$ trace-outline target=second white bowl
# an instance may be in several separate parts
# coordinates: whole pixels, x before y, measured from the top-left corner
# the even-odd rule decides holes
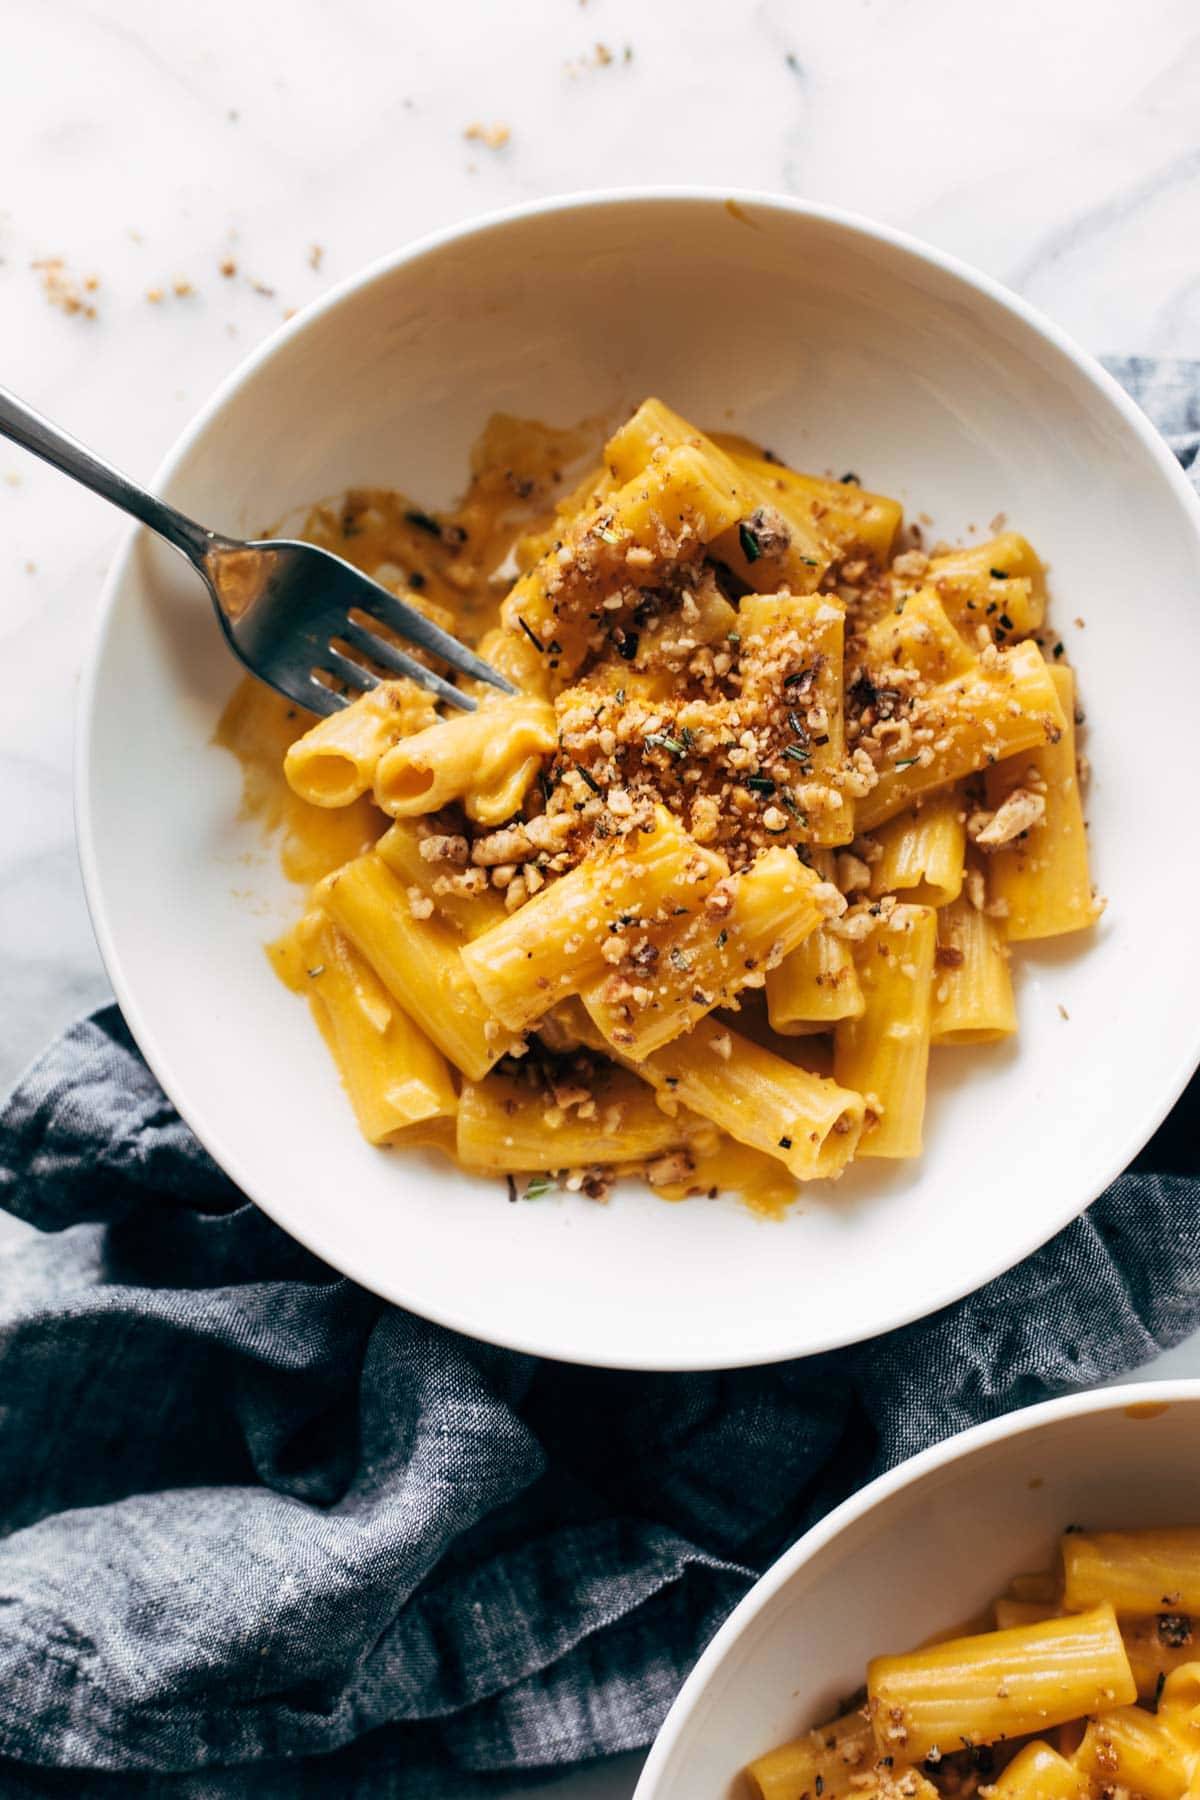
[[[1052,1566],[1058,1538],[1069,1524],[1104,1529],[1200,1523],[1200,1380],[1132,1385],[1074,1396],[1017,1412],[938,1444],[863,1489],[802,1538],[751,1590],[707,1648],[666,1718],[633,1800],[744,1800],[739,1772],[751,1759],[835,1715],[840,1699],[862,1685],[868,1660],[876,1654],[901,1651],[982,1611],[1015,1573]]]

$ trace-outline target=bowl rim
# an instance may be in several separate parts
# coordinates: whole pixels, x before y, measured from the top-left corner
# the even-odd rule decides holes
[[[852,237],[889,246],[944,274],[1001,307],[1058,351],[1130,427],[1173,492],[1200,542],[1200,500],[1156,427],[1101,364],[1052,321],[993,278],[914,236],[844,208],[736,186],[664,184],[566,192],[479,214],[429,232],[344,278],[268,335],[223,378],[168,450],[149,483],[152,493],[168,493],[179,469],[239,389],[315,323],[352,297],[449,245],[501,231],[526,219],[569,211],[640,204],[755,207],[833,226]],[[341,1255],[335,1230],[295,1229],[263,1187],[248,1176],[236,1145],[225,1143],[220,1121],[207,1118],[175,1081],[170,1054],[150,1024],[127,977],[109,918],[100,871],[89,793],[90,752],[102,695],[99,667],[144,526],[132,524],[117,544],[85,643],[76,703],[73,778],[76,843],[85,897],[95,939],[122,1016],[151,1071],[185,1123],[239,1190],[308,1251],[371,1292],[449,1329],[474,1337],[473,1322],[446,1306],[431,1306],[407,1291],[404,1276],[392,1280],[362,1258]],[[933,1313],[975,1291],[1031,1255],[1083,1212],[1126,1167],[1169,1113],[1200,1061],[1200,1013],[1188,1049],[1148,1123],[1127,1132],[1086,1206],[1048,1207],[1032,1233],[990,1257],[963,1282],[951,1272],[934,1291],[910,1303],[902,1297],[874,1323],[868,1336],[880,1335]],[[578,1355],[514,1320],[512,1330],[487,1340],[517,1352],[590,1366],[657,1372],[678,1372],[756,1366],[845,1347],[858,1340],[834,1327],[820,1340],[763,1354],[758,1348],[716,1360],[702,1352],[631,1357],[616,1342],[603,1361]]]
[[[957,1432],[889,1469],[847,1498],[800,1537],[758,1579],[714,1634],[685,1680],[658,1731],[631,1800],[654,1800],[668,1758],[674,1753],[709,1684],[738,1639],[796,1573],[848,1527],[933,1471],[972,1457],[978,1450],[1064,1420],[1141,1405],[1200,1404],[1200,1377],[1177,1377],[1146,1381],[1128,1381],[1112,1387],[1091,1388],[1014,1410]]]

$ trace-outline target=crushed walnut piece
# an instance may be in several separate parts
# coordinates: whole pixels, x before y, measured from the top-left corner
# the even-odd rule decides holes
[[[1013,789],[995,812],[976,811],[967,819],[967,834],[983,850],[994,850],[1004,846],[1039,824],[1045,816],[1046,796],[1023,786]]]

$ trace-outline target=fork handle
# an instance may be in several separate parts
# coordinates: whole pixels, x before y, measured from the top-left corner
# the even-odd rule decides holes
[[[157,497],[144,490],[4,388],[0,387],[0,433],[147,525],[201,567],[209,550],[222,540]]]

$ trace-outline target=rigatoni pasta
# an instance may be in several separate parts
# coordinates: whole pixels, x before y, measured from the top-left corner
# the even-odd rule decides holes
[[[1135,1675],[1131,1633],[1141,1639],[1149,1597],[1192,1603],[1200,1527],[1173,1530],[1064,1533],[1056,1569],[1015,1577],[995,1605],[998,1629],[940,1637],[908,1653],[879,1655],[869,1662],[860,1705],[754,1760],[744,1773],[755,1800],[807,1800],[846,1794],[979,1796],[979,1800],[1189,1800],[1200,1791],[1200,1660],[1180,1662],[1146,1693]],[[1192,1624],[1190,1616],[1170,1615],[1167,1623],[1177,1635]]]
[[[651,397],[598,448],[585,434],[493,419],[472,462],[472,487],[454,512],[438,516],[396,495],[366,489],[314,509],[306,530],[478,648],[518,691],[509,697],[467,681],[476,710],[449,714],[413,681],[387,679],[317,723],[260,691],[239,694],[222,729],[286,828],[288,871],[314,882],[303,922],[275,949],[276,965],[310,1001],[366,1136],[386,1145],[431,1132],[470,1170],[553,1179],[595,1197],[635,1165],[672,1198],[736,1181],[773,1210],[802,1182],[835,1178],[852,1161],[920,1154],[930,1053],[999,1041],[1017,1027],[1009,944],[1082,928],[1097,919],[1076,758],[1074,680],[1045,629],[1046,571],[1017,533],[926,553],[896,501],[846,478],[794,470],[743,438],[708,434]],[[1008,1608],[1058,1605],[1014,1592]],[[1141,1638],[1139,1669],[1158,1665]]]

